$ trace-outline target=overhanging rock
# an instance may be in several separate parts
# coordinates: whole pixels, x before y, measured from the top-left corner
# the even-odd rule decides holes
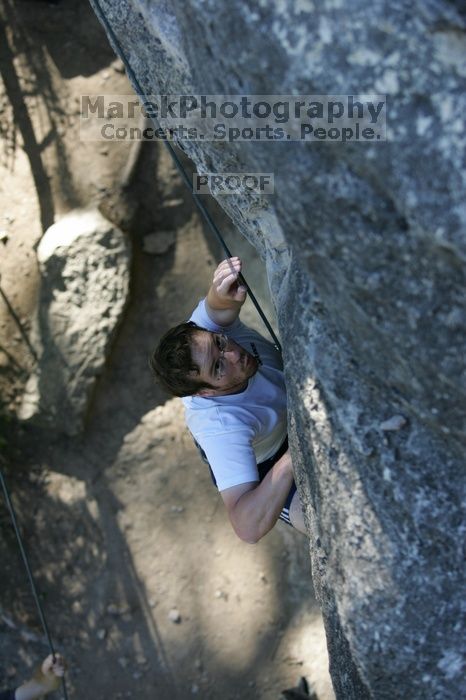
[[[328,638],[332,679],[338,698],[423,699],[429,697],[455,700],[462,695],[461,571],[464,522],[460,504],[464,481],[465,334],[465,193],[466,33],[460,3],[441,1],[387,4],[379,0],[271,1],[158,0],[102,0],[101,6],[146,94],[258,95],[383,93],[388,95],[388,141],[384,143],[221,143],[184,141],[182,145],[202,172],[274,172],[275,197],[245,195],[218,198],[240,231],[258,248],[266,262],[282,338],[288,388],[293,456],[310,526],[314,582],[322,607]]]

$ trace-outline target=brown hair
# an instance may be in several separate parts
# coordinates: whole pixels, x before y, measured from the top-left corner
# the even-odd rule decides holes
[[[214,388],[212,385],[198,380],[189,373],[199,374],[200,370],[197,364],[193,362],[191,351],[192,339],[197,332],[208,330],[198,326],[193,322],[185,322],[169,330],[162,338],[149,360],[149,365],[157,380],[169,393],[179,397],[195,395],[201,388]]]

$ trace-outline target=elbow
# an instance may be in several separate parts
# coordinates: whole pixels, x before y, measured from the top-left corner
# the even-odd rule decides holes
[[[228,510],[229,518],[235,534],[244,542],[248,544],[257,544],[269,531],[274,523],[271,523],[265,518],[258,517],[256,509],[245,507],[245,499],[239,499],[234,506]]]
[[[248,544],[253,545],[257,544],[260,540],[262,536],[254,536],[249,535],[245,536],[240,536],[240,539],[244,542]]]
[[[237,532],[236,533],[241,540],[246,543],[251,545],[255,545],[256,544],[260,541],[261,537],[259,536],[252,535],[246,534],[244,535]]]
[[[263,536],[264,533],[260,533],[258,528],[252,526],[239,523],[232,523],[235,534],[244,542],[253,545],[258,543]]]

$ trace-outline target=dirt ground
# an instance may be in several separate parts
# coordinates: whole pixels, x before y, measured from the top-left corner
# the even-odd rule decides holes
[[[322,619],[313,595],[307,539],[281,523],[255,547],[239,542],[227,522],[223,506],[185,428],[180,399],[168,399],[151,380],[146,361],[151,348],[166,328],[186,317],[207,288],[219,253],[208,237],[162,145],[143,143],[135,176],[125,193],[118,186],[132,146],[127,143],[84,143],[79,140],[79,98],[81,94],[131,94],[131,88],[88,4],[78,0],[19,2],[0,0],[0,130],[2,139],[0,173],[0,313],[1,465],[9,485],[54,642],[69,660],[68,690],[69,698],[117,700],[131,697],[154,700],[200,697],[275,700],[303,674],[314,686],[320,700],[332,699]],[[24,384],[35,360],[28,336],[39,283],[35,248],[44,230],[67,210],[94,203],[131,236],[133,247],[131,299],[105,372],[98,383],[83,435],[72,439],[19,423],[14,418]],[[0,580],[0,688],[17,685],[47,650],[6,508],[0,498],[0,552],[3,574]],[[214,212],[243,258],[269,315],[274,314],[265,291],[264,270],[254,251],[236,238],[218,209]],[[174,244],[162,255],[147,255],[142,248],[144,234],[174,230]],[[246,320],[255,324],[254,313],[246,308]]]

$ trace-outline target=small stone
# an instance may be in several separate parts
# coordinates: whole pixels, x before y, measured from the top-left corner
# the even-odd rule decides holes
[[[129,609],[128,606],[124,605],[120,605],[120,606],[113,603],[112,603],[107,606],[107,612],[109,615],[118,616],[122,616],[129,613]]]
[[[128,665],[128,659],[124,657],[119,657],[118,660],[118,662],[123,669],[125,669]]]
[[[259,574],[259,578],[263,583],[267,583],[267,578],[264,572],[262,570]]]
[[[102,628],[98,630],[97,631],[96,635],[99,640],[104,640],[107,635],[107,631],[104,629]]]
[[[3,242],[1,243],[6,244],[9,238],[8,233],[4,230],[0,229],[0,242]]]
[[[401,429],[407,422],[406,418],[400,415],[395,415],[383,422],[379,426],[382,431],[397,431]]]
[[[181,623],[181,615],[179,611],[175,608],[174,608],[170,610],[168,614],[168,618],[172,623],[177,624]]]
[[[125,71],[125,67],[123,63],[120,59],[117,59],[117,60],[113,62],[112,67],[115,72],[123,74]]]

